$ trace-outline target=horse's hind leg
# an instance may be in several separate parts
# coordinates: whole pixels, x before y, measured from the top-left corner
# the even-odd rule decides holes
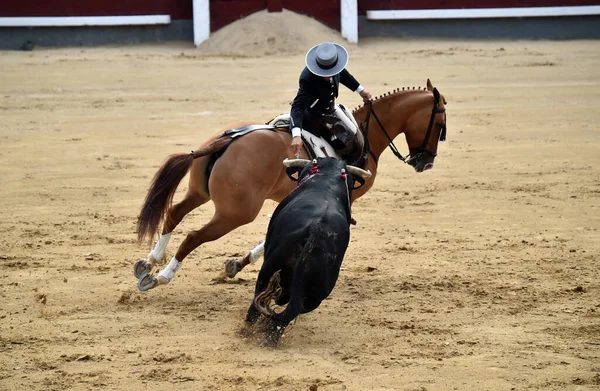
[[[170,239],[172,232],[187,214],[197,207],[207,202],[210,198],[188,191],[183,200],[169,208],[166,219],[163,225],[162,233],[151,252],[148,255],[146,259],[141,259],[136,262],[134,266],[134,276],[139,279],[146,274],[150,273],[155,264],[163,261],[165,254],[166,248]]]
[[[160,271],[156,277],[148,273],[143,275],[138,282],[138,288],[143,291],[155,288],[156,286],[169,283],[174,278],[176,273],[179,269],[183,260],[195,249],[202,244],[208,242],[213,241],[220,238],[234,229],[251,222],[255,219],[259,212],[262,204],[254,205],[247,203],[246,205],[242,205],[234,211],[230,209],[227,216],[222,214],[217,210],[211,220],[199,230],[191,231],[180,245],[176,254],[166,266]]]

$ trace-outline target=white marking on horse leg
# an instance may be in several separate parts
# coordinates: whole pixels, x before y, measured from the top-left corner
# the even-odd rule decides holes
[[[168,234],[161,235],[158,240],[153,249],[148,256],[148,261],[151,263],[155,263],[163,260],[166,248],[171,236],[171,233],[166,233]]]
[[[251,264],[255,263],[263,254],[264,256],[264,249],[265,241],[263,240],[254,248],[250,250],[250,255],[249,260]]]
[[[172,281],[175,276],[176,272],[180,269],[181,263],[174,256],[169,263],[159,272],[157,277],[160,284],[167,284]]]

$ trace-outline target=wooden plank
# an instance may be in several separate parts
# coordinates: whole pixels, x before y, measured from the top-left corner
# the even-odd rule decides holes
[[[209,0],[193,0],[193,22],[194,44],[198,46],[208,39],[210,35],[210,13]]]
[[[341,0],[341,33],[343,37],[347,39],[351,43],[358,43],[358,21],[357,4],[357,0]]]
[[[64,17],[0,17],[0,26],[5,27],[39,27],[80,26],[109,26],[142,25],[170,24],[171,20],[170,15],[137,15],[135,16],[86,16]]]
[[[172,20],[187,19],[192,19],[192,1],[188,0],[91,0],[84,1],[78,0],[16,0],[12,1],[2,0],[0,4],[0,17],[49,17],[54,16],[58,17],[71,16],[104,16],[169,15]]]
[[[410,10],[433,9],[468,9],[491,8],[535,7],[577,6],[589,6],[600,5],[599,0],[442,0],[422,0],[418,1],[396,0],[358,0],[358,11],[359,15],[366,15],[367,10]]]
[[[546,17],[569,16],[600,15],[600,6],[576,6],[574,7],[527,7],[505,8],[488,8],[466,9],[442,9],[402,10],[371,10],[367,11],[367,19],[374,20],[404,20],[427,19],[459,19],[482,18],[501,18],[524,17]]]

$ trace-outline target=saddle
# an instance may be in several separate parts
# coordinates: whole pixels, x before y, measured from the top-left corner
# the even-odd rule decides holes
[[[319,157],[333,157],[340,160],[340,157],[329,143],[324,139],[311,133],[302,128],[301,135],[304,145],[311,159]],[[281,114],[266,124],[285,128],[283,127],[289,128],[290,124],[290,114]]]
[[[352,164],[361,168],[366,168],[366,156],[363,152],[364,140],[363,142],[362,133],[358,132],[358,126],[354,118],[345,106],[339,104],[335,106],[336,115],[327,116],[323,117],[325,125],[331,133],[332,139],[329,141],[302,128],[301,135],[304,146],[312,160],[318,157],[333,157],[341,160],[343,155],[349,152],[347,146],[351,144],[350,148],[355,149],[354,154],[354,161],[348,161]],[[255,124],[233,129],[226,130],[220,137],[224,137],[229,136],[232,141],[244,135],[254,131],[267,129],[272,130],[284,128],[290,129],[290,114],[285,113],[277,116],[265,124]],[[348,135],[345,129],[351,130],[354,135]],[[337,151],[333,145],[339,145]],[[358,144],[353,141],[358,139]],[[348,142],[352,139],[351,143]]]
[[[348,156],[351,149],[356,148],[359,155],[363,149],[364,143],[362,133],[358,132],[358,124],[347,108],[341,104],[337,104],[334,109],[336,115],[329,115],[322,117],[324,126],[328,129],[331,134],[331,140],[327,140],[303,128],[301,132],[303,143],[311,159],[319,157],[333,157],[337,159],[342,159],[342,156]],[[267,125],[281,127],[289,127],[290,123],[290,114],[281,114],[267,123]],[[361,161],[358,166],[362,166],[361,162],[366,165],[366,161],[359,156],[356,156],[356,162]],[[354,146],[354,140],[358,140],[358,145]],[[349,135],[346,129],[350,130],[353,134]]]

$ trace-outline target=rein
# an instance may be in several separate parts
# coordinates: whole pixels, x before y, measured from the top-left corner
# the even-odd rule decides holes
[[[387,132],[376,114],[373,109],[372,105],[372,101],[369,101],[369,107],[368,114],[366,120],[362,123],[366,123],[366,129],[363,133],[365,134],[365,139],[367,140],[365,143],[365,149],[368,146],[368,151],[374,159],[376,164],[378,162],[376,158],[368,145],[368,132],[370,119],[372,114],[379,126],[382,130],[388,139],[390,148],[396,157],[398,157],[402,162],[406,163],[406,158],[401,155],[394,143],[392,139]]]
[[[377,166],[378,160],[370,148],[368,137],[369,124],[371,115],[373,116],[389,141],[389,146],[395,156],[405,164],[412,155],[410,153],[405,157],[400,153],[386,130],[373,109],[372,105],[372,101],[368,101],[369,108],[367,117],[361,124],[361,129],[364,135],[365,141],[365,149],[373,158]],[[427,153],[434,157],[438,154],[431,152],[426,149],[431,133],[432,128],[434,123],[435,115],[439,113],[445,113],[445,108],[439,109],[438,108],[439,101],[435,100],[433,105],[431,114],[426,135],[422,144],[418,149],[416,156],[417,156],[423,153]],[[437,125],[441,128],[440,140],[445,142],[446,134],[446,126]],[[363,124],[367,124],[363,130],[362,126]]]

